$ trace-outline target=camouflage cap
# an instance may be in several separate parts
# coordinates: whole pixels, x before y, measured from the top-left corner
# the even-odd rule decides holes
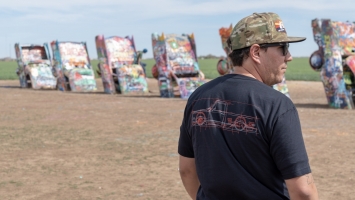
[[[255,13],[240,20],[234,27],[229,39],[229,45],[232,51],[248,47],[254,44],[275,43],[282,42],[286,42],[290,43],[303,41],[307,38],[303,37],[288,37],[285,28],[281,19],[277,14],[269,12],[270,13]]]

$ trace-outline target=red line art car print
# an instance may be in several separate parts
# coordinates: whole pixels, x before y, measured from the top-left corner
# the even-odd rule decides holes
[[[252,117],[241,114],[231,113],[233,112],[228,112],[228,106],[232,105],[232,102],[226,101],[216,100],[211,106],[205,109],[195,110],[197,111],[192,111],[192,126],[199,127],[206,127],[204,128],[216,127],[234,132],[238,132],[253,133],[258,134],[258,130],[256,127],[256,123],[257,117]]]

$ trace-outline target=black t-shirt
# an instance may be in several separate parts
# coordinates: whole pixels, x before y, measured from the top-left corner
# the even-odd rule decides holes
[[[215,79],[201,86],[190,96],[185,109],[184,118],[180,130],[178,153],[185,157],[195,158],[198,177],[201,184],[197,195],[197,199],[290,199],[284,180],[304,175],[311,172],[303,139],[297,110],[290,99],[281,93],[255,79],[241,75],[230,74]]]

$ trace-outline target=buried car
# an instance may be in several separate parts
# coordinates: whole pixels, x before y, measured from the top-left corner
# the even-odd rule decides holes
[[[221,37],[222,47],[226,54],[227,55],[226,58],[220,58],[217,64],[217,70],[220,75],[223,75],[234,72],[233,71],[233,65],[228,55],[231,53],[231,49],[228,46],[226,42],[230,35],[233,29],[232,25],[231,25],[227,28],[228,27],[223,27],[219,29],[219,33]],[[274,89],[284,94],[288,97],[290,97],[285,77],[284,76],[282,82],[279,83],[272,86]]]
[[[195,41],[193,34],[189,35],[183,34],[182,35],[172,34],[165,35],[163,34],[159,35],[154,33],[152,36],[153,53],[156,64],[153,66],[152,71],[153,76],[158,79],[159,88],[161,97],[170,97],[179,96],[184,99],[186,99],[194,92],[196,88],[205,83],[204,75],[200,69],[197,60]]]
[[[58,89],[62,91],[87,92],[96,91],[96,83],[93,69],[92,68],[89,57],[86,44],[85,42],[64,42],[54,41],[50,43],[53,52],[54,70],[54,74],[57,78],[58,82]]]
[[[47,42],[42,45],[33,44],[27,45],[21,45],[17,42],[15,45],[16,58],[18,66],[16,72],[19,77],[20,83],[21,88],[28,88],[32,87],[34,89],[55,89],[56,87],[57,81],[56,77],[53,76],[51,63],[51,59]]]
[[[229,28],[223,27],[219,29],[219,33],[221,37],[222,47],[227,56],[225,57],[220,58],[218,61],[217,66],[217,70],[220,75],[222,75],[233,72],[233,64],[232,64],[230,59],[228,56],[231,52],[231,50],[228,46],[227,44],[227,40],[229,37],[233,29],[232,24],[228,27]]]
[[[315,19],[311,22],[312,26],[314,39],[319,49],[311,54],[309,61],[311,68],[320,72],[320,76],[325,90],[327,100],[330,107],[344,109],[354,109],[355,99],[355,24],[351,22],[330,21],[330,19]]]
[[[143,53],[147,52],[146,49],[137,52],[135,46],[133,37],[129,38],[128,36],[123,38],[123,37],[114,36],[106,38],[102,35],[99,35],[95,37],[98,60],[99,58],[98,74],[101,76],[104,88],[105,93],[111,94],[116,93],[126,94],[137,93],[144,93],[148,92],[148,84],[147,84],[145,71],[140,62]]]

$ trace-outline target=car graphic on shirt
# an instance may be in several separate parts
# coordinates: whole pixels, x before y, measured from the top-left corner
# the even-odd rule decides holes
[[[228,130],[233,132],[258,133],[258,129],[256,127],[256,123],[257,117],[251,117],[246,115],[233,113],[234,112],[228,112],[228,106],[232,104],[227,101],[216,100],[211,106],[205,109],[195,110],[197,111],[192,111],[192,126],[199,127],[216,127],[220,128],[224,130]]]

